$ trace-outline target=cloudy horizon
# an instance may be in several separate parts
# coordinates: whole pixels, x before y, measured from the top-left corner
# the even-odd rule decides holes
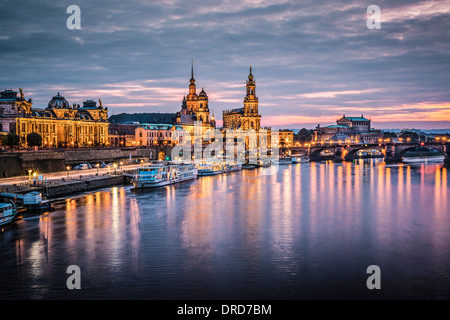
[[[211,111],[221,125],[222,110],[242,107],[245,93],[245,81],[252,65],[263,126],[294,129],[334,123],[341,115],[356,116],[363,115],[371,119],[374,127],[382,129],[397,128],[450,129],[450,6],[447,1],[298,1],[262,0],[240,1],[155,1],[133,0],[128,2],[99,0],[93,1],[24,1],[0,0],[0,57],[1,61],[0,90],[23,88],[26,98],[32,98],[35,108],[44,108],[50,99],[59,92],[71,103],[82,104],[86,99],[102,100],[104,106],[108,106],[109,114],[152,112],[175,112],[180,110],[183,95],[187,94],[192,59],[198,92],[204,87],[209,97]],[[70,30],[66,27],[67,7],[74,4],[81,8],[81,30]],[[381,10],[381,30],[369,30],[366,25],[368,5],[378,5]]]

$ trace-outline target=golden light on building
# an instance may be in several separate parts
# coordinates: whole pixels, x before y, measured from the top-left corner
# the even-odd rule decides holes
[[[17,92],[10,90],[1,92],[0,103],[3,110],[0,116],[0,123],[1,131],[11,132],[20,136],[22,146],[27,144],[26,138],[29,133],[38,133],[42,138],[42,145],[52,147],[88,146],[88,141],[97,146],[105,145],[108,139],[108,109],[103,107],[100,100],[100,107],[94,100],[86,100],[83,104],[83,108],[76,104],[70,105],[68,101],[62,96],[59,93],[50,100],[47,107],[44,109],[33,108],[31,100],[25,100],[22,89],[20,89],[20,97],[17,96]]]

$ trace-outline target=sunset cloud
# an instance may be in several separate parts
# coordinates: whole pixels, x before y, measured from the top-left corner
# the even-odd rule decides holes
[[[242,107],[245,94],[245,82],[252,65],[264,125],[303,127],[332,122],[340,115],[366,115],[375,123],[403,124],[407,119],[434,122],[440,127],[448,120],[450,71],[448,31],[450,27],[450,8],[447,1],[395,1],[381,0],[376,3],[381,9],[381,30],[370,30],[366,27],[367,7],[375,3],[354,0],[348,1],[211,0],[186,2],[181,0],[157,1],[133,0],[126,2],[116,0],[78,1],[82,17],[81,30],[68,30],[66,24],[68,3],[45,0],[39,2],[28,0],[19,1],[7,0],[0,2],[0,58],[2,62],[0,89],[24,89],[27,98],[32,98],[36,107],[45,107],[52,96],[59,92],[71,102],[80,104],[87,99],[101,99],[111,114],[125,112],[177,112],[188,90],[191,60],[194,60],[194,72],[198,90],[204,87],[210,99],[210,107],[220,119],[223,110]]]

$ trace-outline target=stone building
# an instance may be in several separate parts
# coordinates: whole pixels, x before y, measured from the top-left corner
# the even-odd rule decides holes
[[[199,95],[197,93],[194,75],[193,64],[191,70],[191,76],[189,84],[188,94],[182,98],[181,111],[174,113],[137,113],[131,114],[125,113],[114,115],[109,118],[109,122],[115,124],[129,124],[142,125],[149,124],[158,125],[165,124],[176,125],[192,135],[194,132],[195,122],[201,122],[202,126],[202,134],[208,130],[216,127],[214,116],[210,116],[209,103],[209,99],[203,87]]]
[[[294,134],[292,130],[291,130],[283,129],[285,130],[280,130],[278,131],[279,137],[279,146],[289,148],[294,146]]]
[[[99,100],[100,105],[97,107],[97,102],[90,100],[85,101],[82,106],[74,104],[70,105],[68,101],[62,96],[59,93],[50,100],[47,107],[44,109],[32,108],[32,99],[26,100],[22,90],[21,88],[19,98],[14,90],[6,90],[0,93],[0,131],[15,133],[21,137],[21,143],[26,146],[26,137],[29,133],[34,132],[38,133],[42,138],[44,147],[70,147],[93,146],[100,146],[108,144],[108,110],[102,106],[101,100]]]
[[[109,131],[109,145],[112,146],[123,147],[134,146],[136,145],[135,136],[135,130],[139,125],[127,124],[114,124],[110,123],[108,131]]]
[[[164,145],[175,145],[183,141],[184,136],[186,131],[182,127],[178,125],[166,124],[142,124],[137,127],[135,131],[135,137],[136,145],[141,146]]]
[[[348,117],[343,114],[343,117],[337,120],[335,125],[323,127],[319,125],[314,129],[314,134],[313,141],[317,142],[334,143],[361,143],[372,144],[377,143],[379,138],[383,136],[381,130],[375,130],[371,128],[371,120],[366,118],[362,115],[359,117]]]
[[[256,86],[256,82],[252,73],[252,69],[250,66],[250,73],[246,82],[246,95],[243,102],[244,106],[243,108],[232,109],[223,111],[223,129],[237,129],[239,128],[245,131],[251,129],[258,131],[261,129],[261,116],[258,110],[258,98],[255,90]]]

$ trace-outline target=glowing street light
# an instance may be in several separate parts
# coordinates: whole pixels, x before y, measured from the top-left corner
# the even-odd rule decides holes
[[[68,166],[66,167],[67,173],[67,178],[69,178],[69,176],[70,166]]]

